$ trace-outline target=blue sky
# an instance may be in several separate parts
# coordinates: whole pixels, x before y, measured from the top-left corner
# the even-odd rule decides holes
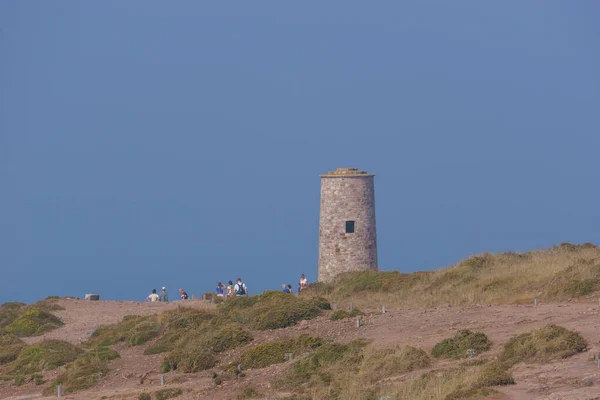
[[[59,2],[3,0],[0,9],[0,301],[34,301],[49,295],[75,295],[98,291],[104,299],[143,300],[150,290],[165,285],[174,293],[179,286],[196,295],[214,289],[216,282],[242,277],[253,293],[297,281],[301,272],[316,280],[320,174],[341,167],[356,167],[375,174],[380,269],[410,271],[438,268],[483,251],[524,251],[564,242],[599,242],[600,50],[600,3],[544,1],[264,2],[129,1]]]

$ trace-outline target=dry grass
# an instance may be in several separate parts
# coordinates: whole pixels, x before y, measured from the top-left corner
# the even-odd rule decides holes
[[[382,272],[367,271],[346,274],[342,275],[331,284],[318,283],[312,285],[301,293],[301,297],[326,297],[330,302],[343,306],[352,302],[356,306],[366,309],[378,308],[383,304],[389,307],[427,307],[448,304],[457,305],[480,304],[507,304],[532,302],[535,298],[546,301],[567,299],[573,297],[591,294],[600,289],[600,249],[592,244],[579,245],[563,244],[550,249],[525,253],[484,254],[468,258],[451,267],[435,271],[404,274],[396,271]]]

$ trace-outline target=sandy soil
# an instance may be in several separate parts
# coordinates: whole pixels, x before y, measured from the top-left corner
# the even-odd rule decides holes
[[[600,370],[593,359],[593,354],[599,350],[598,334],[600,324],[598,303],[554,303],[556,304],[453,307],[443,307],[424,309],[392,309],[383,314],[376,310],[371,314],[362,317],[361,326],[357,328],[355,318],[333,322],[324,317],[302,322],[294,327],[273,331],[253,332],[255,339],[250,346],[278,338],[293,337],[305,333],[342,342],[361,338],[372,339],[376,345],[383,347],[398,344],[409,344],[430,351],[435,343],[463,328],[484,331],[495,344],[489,355],[493,357],[509,338],[519,333],[551,323],[578,330],[589,342],[589,351],[564,360],[545,364],[520,364],[513,371],[517,385],[496,388],[503,394],[493,397],[497,399],[600,400]],[[186,374],[173,373],[165,374],[166,386],[160,386],[160,365],[164,355],[143,356],[143,348],[120,345],[114,348],[121,353],[121,358],[111,362],[111,372],[98,386],[89,391],[63,397],[69,399],[97,399],[102,398],[135,399],[144,391],[153,392],[162,388],[179,387],[187,391],[177,399],[234,399],[247,385],[267,391],[271,378],[287,365],[281,364],[258,370],[246,370],[246,377],[239,381],[226,381],[219,387],[215,387],[208,373]],[[28,339],[29,344],[46,339],[62,339],[76,344],[85,340],[98,325],[118,322],[126,315],[147,315],[175,308],[178,304],[67,300],[59,300],[66,310],[55,312],[67,325],[42,337]],[[40,396],[41,388],[30,383],[19,387],[0,387],[0,399],[51,399]],[[236,360],[243,348],[222,355],[224,362]],[[209,302],[189,301],[185,305],[201,308],[214,307]],[[51,379],[60,371],[52,371],[45,374],[45,379]]]

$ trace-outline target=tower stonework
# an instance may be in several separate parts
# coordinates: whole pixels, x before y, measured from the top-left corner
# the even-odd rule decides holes
[[[340,168],[332,172],[321,175],[321,193],[319,239],[318,280],[326,282],[331,280],[340,273],[365,270],[378,270],[374,186],[374,175],[354,168]]]

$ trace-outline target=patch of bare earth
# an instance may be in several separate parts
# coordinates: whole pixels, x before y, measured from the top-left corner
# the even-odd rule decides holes
[[[372,339],[377,346],[384,347],[399,344],[404,344],[422,348],[429,352],[436,342],[455,334],[458,329],[469,329],[485,332],[494,343],[490,357],[494,357],[512,336],[551,323],[579,331],[591,345],[589,351],[564,360],[542,364],[519,364],[512,370],[517,385],[495,388],[502,393],[489,399],[514,399],[581,400],[600,399],[600,372],[593,356],[598,349],[599,316],[600,310],[597,304],[577,303],[552,303],[551,304],[454,307],[442,307],[422,309],[392,309],[383,314],[375,310],[361,317],[361,326],[357,328],[356,319],[331,321],[325,316],[309,321],[303,321],[296,326],[273,331],[253,332],[255,339],[252,344],[221,355],[223,363],[236,361],[243,350],[257,344],[276,339],[294,337],[304,333],[341,342],[347,342],[359,338]],[[136,399],[143,391],[152,393],[163,388],[175,387],[182,388],[185,393],[177,399],[236,399],[243,389],[250,386],[268,394],[268,398],[283,398],[287,394],[274,391],[269,382],[288,365],[280,364],[262,369],[245,371],[246,377],[235,380],[226,380],[219,387],[214,384],[208,371],[192,374],[183,374],[176,371],[165,374],[166,386],[160,385],[162,355],[143,356],[143,347],[129,347],[123,344],[115,347],[122,357],[110,363],[111,371],[98,386],[88,391],[66,396],[67,399]],[[99,325],[120,322],[125,315],[148,315],[176,308],[178,304],[144,303],[128,302],[59,300],[66,309],[55,313],[65,322],[65,326],[39,338],[28,339],[29,343],[47,339],[59,339],[81,344]],[[0,388],[0,399],[52,399],[40,396],[42,388],[30,383],[20,387],[7,386]],[[201,308],[211,308],[212,304],[200,301],[188,301],[186,305]],[[60,371],[46,373],[45,379],[50,379]],[[440,367],[448,361],[436,361]]]

